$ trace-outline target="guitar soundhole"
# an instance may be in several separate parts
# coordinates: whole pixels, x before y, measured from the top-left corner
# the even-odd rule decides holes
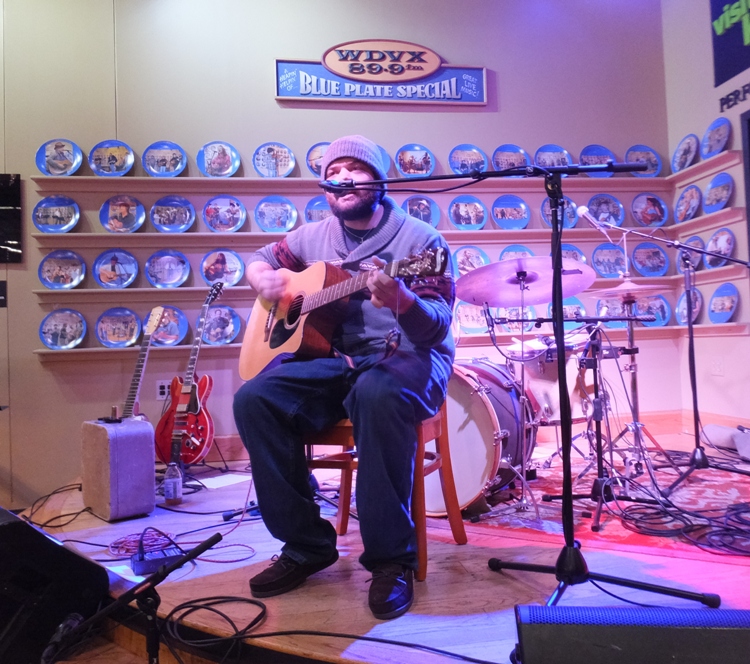
[[[291,328],[296,326],[299,320],[301,314],[304,298],[302,295],[297,295],[292,301],[289,307],[285,321],[286,328]]]

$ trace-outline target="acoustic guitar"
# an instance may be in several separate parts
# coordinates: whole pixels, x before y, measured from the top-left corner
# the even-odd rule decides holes
[[[164,463],[174,462],[186,464],[193,464],[202,460],[208,453],[212,444],[214,427],[212,418],[205,405],[213,386],[213,378],[207,375],[197,378],[195,374],[195,367],[202,341],[204,327],[209,306],[220,296],[224,283],[218,282],[211,287],[201,310],[185,378],[175,377],[171,380],[170,391],[171,401],[169,407],[160,420],[155,431],[156,456]]]
[[[291,273],[287,290],[278,302],[271,302],[260,296],[255,301],[246,329],[240,354],[239,371],[242,380],[253,378],[280,354],[294,354],[312,357],[326,357],[331,351],[330,339],[340,316],[329,306],[367,287],[368,271],[352,276],[345,270],[321,261],[298,273]],[[381,269],[391,278],[442,275],[447,267],[447,252],[443,248],[429,249],[403,260],[390,262]]]

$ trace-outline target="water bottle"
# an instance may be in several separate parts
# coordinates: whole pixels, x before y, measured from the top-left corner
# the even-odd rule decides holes
[[[174,462],[170,462],[167,467],[164,477],[163,485],[164,501],[166,505],[177,505],[181,503],[183,499],[182,489],[183,477],[182,472],[178,464]]]

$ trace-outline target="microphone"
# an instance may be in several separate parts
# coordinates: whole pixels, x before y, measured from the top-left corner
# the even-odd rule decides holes
[[[589,208],[585,205],[581,205],[576,208],[577,214],[581,217],[585,218],[590,225],[598,230],[602,230],[602,223],[595,219],[589,212]]]
[[[335,180],[327,180],[322,182],[318,182],[318,186],[325,190],[333,193],[342,191],[348,189],[355,189],[355,182],[351,179],[341,181]]]

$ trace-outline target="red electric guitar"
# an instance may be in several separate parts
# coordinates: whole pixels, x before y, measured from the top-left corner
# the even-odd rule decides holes
[[[212,286],[201,310],[185,378],[176,377],[172,379],[170,390],[171,402],[169,408],[159,421],[155,433],[156,454],[160,461],[166,463],[173,462],[187,464],[194,464],[205,458],[213,442],[213,420],[204,405],[213,387],[213,380],[208,374],[196,380],[195,368],[202,339],[208,308],[221,294],[223,283],[219,282]]]

